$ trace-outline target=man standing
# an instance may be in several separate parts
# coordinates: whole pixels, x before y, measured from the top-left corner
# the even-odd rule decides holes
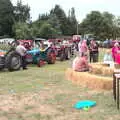
[[[27,69],[27,65],[25,56],[27,51],[27,49],[22,45],[18,42],[17,43],[16,51],[19,55],[20,53],[20,55],[22,59],[22,66],[23,70]]]
[[[98,58],[99,52],[98,47],[99,47],[96,41],[95,40],[91,40],[89,50],[90,58],[90,62],[98,62]]]

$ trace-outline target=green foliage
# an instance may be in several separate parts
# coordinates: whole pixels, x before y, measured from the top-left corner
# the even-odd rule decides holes
[[[14,19],[13,14],[13,6],[10,1],[11,0],[0,0],[0,36],[7,35],[12,35],[12,26],[14,22],[13,21],[13,17]]]
[[[48,21],[48,22],[52,27],[53,28],[56,30],[56,34],[59,35],[61,35],[62,32],[60,28],[61,25],[56,15],[54,14],[50,14]]]
[[[51,26],[52,25],[46,22],[41,26],[39,35],[44,38],[52,38],[53,35],[54,37],[57,33],[57,31]]]
[[[84,35],[85,34],[92,34],[98,38],[100,39],[100,38],[104,39],[109,38],[107,39],[113,38],[115,39],[118,35],[120,29],[119,28],[117,24],[116,23],[117,19],[116,21],[115,16],[110,13],[106,12],[101,13],[98,11],[93,11],[89,14],[88,14],[81,24],[79,26],[79,32]]]
[[[19,39],[26,39],[30,37],[30,32],[29,25],[27,23],[23,23],[19,22],[15,24],[13,28],[15,32],[16,38]]]
[[[67,21],[67,17],[63,9],[58,5],[56,5],[55,8],[53,8],[50,12],[50,16],[52,14],[56,15],[57,19],[58,19],[60,24],[60,28],[62,32],[63,35],[67,35],[68,33],[67,25],[68,27]]]
[[[70,11],[69,9],[68,21],[68,25],[69,29],[68,27],[69,31],[69,35],[73,35],[76,34],[77,30],[77,26],[78,24],[75,14],[75,9],[73,8],[72,7]]]
[[[47,14],[40,14],[42,15],[39,14],[38,20],[41,21],[39,20],[43,21],[47,21],[49,19],[49,15]]]
[[[91,11],[82,22],[82,23],[78,25],[78,24],[75,13],[75,9],[73,8],[70,9],[68,15],[68,17],[65,13],[61,6],[57,5],[52,9],[51,10],[49,14],[45,13],[46,14],[39,14],[38,18],[36,21],[32,22],[30,20],[30,7],[27,5],[23,5],[22,0],[18,0],[16,6],[13,6],[10,1],[11,0],[0,0],[0,36],[6,36],[4,35],[12,36],[14,33],[17,39],[22,39],[38,37],[51,38],[61,35],[72,35],[78,33],[82,35],[87,34],[92,34],[98,38],[99,39],[104,39],[108,38],[108,39],[112,38],[115,39],[120,37],[120,17],[116,17],[112,14],[108,12],[104,12],[102,13],[98,11]],[[15,29],[12,29],[12,25],[13,27]]]
[[[18,22],[29,22],[30,18],[30,7],[27,5],[23,5],[21,0],[18,0],[17,2],[17,6],[14,6],[14,11],[15,21]]]

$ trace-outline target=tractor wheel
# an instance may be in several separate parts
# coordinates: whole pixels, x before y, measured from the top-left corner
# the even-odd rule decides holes
[[[21,68],[21,56],[17,53],[14,51],[12,51],[8,53],[6,57],[6,65],[9,71],[13,71],[18,70]]]
[[[56,55],[54,51],[50,50],[49,49],[47,56],[47,60],[48,64],[55,64],[56,60]]]
[[[10,47],[16,47],[17,45],[17,41],[13,41],[10,45],[12,46]]]
[[[44,61],[43,60],[39,60],[37,65],[39,66],[37,67],[42,67],[44,65]]]

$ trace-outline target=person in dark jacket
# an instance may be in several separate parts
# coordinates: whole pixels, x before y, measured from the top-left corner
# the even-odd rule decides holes
[[[98,62],[98,61],[99,49],[98,51],[99,46],[97,42],[95,40],[91,40],[89,48],[89,49],[90,62]]]

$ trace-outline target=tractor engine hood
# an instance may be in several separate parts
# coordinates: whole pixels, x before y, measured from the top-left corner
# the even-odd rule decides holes
[[[29,54],[31,54],[35,55],[35,54],[40,52],[40,50],[38,49],[34,49],[26,52]]]
[[[3,55],[5,55],[7,51],[1,50],[0,51],[0,56],[3,57],[5,56]]]

